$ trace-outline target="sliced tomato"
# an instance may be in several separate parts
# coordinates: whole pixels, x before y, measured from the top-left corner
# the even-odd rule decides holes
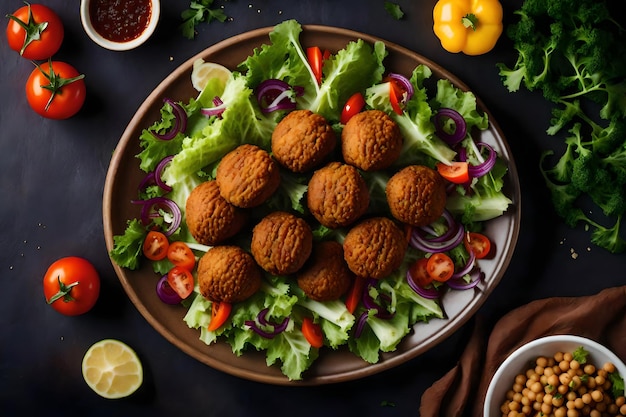
[[[436,253],[431,255],[428,259],[426,267],[428,273],[432,278],[432,279],[440,282],[444,282],[451,278],[454,272],[454,263],[450,257],[444,253]]]
[[[432,283],[433,277],[428,273],[427,268],[428,258],[421,258],[413,263],[410,267],[410,273],[415,283],[416,283],[421,287],[426,287]]]
[[[321,348],[323,345],[323,333],[320,326],[316,323],[314,323],[312,319],[308,317],[304,317],[302,325],[302,332],[304,336],[311,346],[315,348]]]
[[[356,309],[362,297],[363,292],[365,285],[365,279],[358,277],[356,277],[350,288],[345,302],[347,310],[352,314]]]
[[[316,46],[312,47],[308,47],[306,51],[307,53],[307,58],[312,70],[318,84],[321,84],[323,71],[322,72],[323,64],[323,56],[322,52],[320,48]]]
[[[163,233],[156,231],[149,231],[144,241],[143,246],[143,253],[148,259],[156,261],[164,259],[167,255],[169,246],[169,242],[167,237]]]
[[[469,166],[467,162],[454,162],[450,165],[448,165],[440,162],[436,164],[437,170],[442,177],[451,182],[457,184],[463,184],[469,181]]]
[[[490,239],[486,236],[480,233],[474,232],[469,232],[465,234],[464,244],[467,250],[473,252],[478,259],[482,259],[488,256],[491,250],[491,243]]]
[[[211,310],[211,320],[208,326],[208,331],[214,331],[221,327],[226,321],[230,315],[232,308],[232,304],[227,302],[213,302]]]
[[[187,298],[192,292],[194,287],[194,278],[191,272],[188,270],[179,266],[175,266],[167,273],[167,279],[168,283],[173,290],[183,299]]]
[[[345,125],[352,117],[360,112],[364,108],[365,104],[365,100],[363,96],[359,91],[350,97],[347,101],[342,111],[340,122]]]
[[[167,258],[176,266],[180,266],[190,271],[194,269],[196,261],[195,256],[191,249],[186,243],[180,241],[177,241],[170,243],[167,252]]]
[[[400,104],[401,98],[403,94],[403,90],[398,86],[398,84],[392,81],[389,81],[390,89],[389,96],[390,94],[390,102],[393,109],[396,114],[402,115],[403,111]]]

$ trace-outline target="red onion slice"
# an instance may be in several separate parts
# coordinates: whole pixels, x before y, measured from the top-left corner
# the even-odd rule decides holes
[[[163,101],[171,106],[175,117],[174,124],[168,132],[162,134],[155,132],[151,131],[152,135],[159,139],[164,140],[170,140],[176,137],[178,133],[184,132],[186,130],[187,122],[187,115],[185,111],[181,105],[166,97]]]
[[[280,333],[284,331],[287,327],[290,319],[287,317],[280,323],[275,323],[268,321],[266,317],[269,310],[270,309],[266,308],[261,310],[257,316],[257,320],[248,320],[244,323],[249,327],[256,333],[265,338],[269,339],[273,338]],[[259,323],[263,326],[269,327],[273,328],[271,330],[260,328]]]
[[[487,149],[489,153],[486,160],[482,163],[478,165],[474,166],[470,164],[468,169],[470,177],[480,177],[488,173],[494,166],[497,158],[497,154],[495,150],[489,145],[483,142],[476,143],[479,149],[483,148]]]
[[[467,282],[461,278],[447,280],[446,284],[452,289],[457,290],[465,290],[473,288],[477,286],[480,281],[484,278],[484,273],[478,269],[474,269],[470,274],[472,281]]]
[[[398,82],[406,93],[403,96],[401,102],[404,103],[408,102],[414,94],[414,88],[409,79],[402,74],[394,73],[388,73],[387,78]]]
[[[304,93],[304,89],[300,87],[293,87],[284,81],[277,79],[269,79],[260,83],[257,89],[256,96],[260,107],[263,113],[269,113],[278,110],[288,110],[295,109],[297,103],[290,97],[292,90],[297,97]]]
[[[414,279],[409,269],[406,274],[407,282],[413,291],[417,293],[420,296],[427,299],[435,299],[439,298],[440,294],[439,290],[433,287],[429,288],[425,288],[419,285]]]
[[[167,304],[173,305],[178,304],[182,301],[182,298],[172,289],[167,280],[167,274],[161,277],[157,283],[156,290],[157,294],[161,301]]]
[[[440,108],[434,117],[434,122],[436,130],[436,135],[450,145],[457,144],[465,138],[467,133],[467,125],[462,115],[455,110],[450,108]],[[455,129],[453,133],[446,132],[443,127],[444,125],[445,119],[450,119],[455,125]]]
[[[152,218],[162,217],[158,211],[163,210],[169,212],[172,217],[172,220],[167,229],[163,230],[163,233],[167,236],[169,236],[175,232],[180,226],[182,219],[181,211],[177,204],[170,199],[163,197],[156,197],[146,200],[133,200],[132,203],[142,205],[141,216],[141,220],[145,226],[152,222]]]

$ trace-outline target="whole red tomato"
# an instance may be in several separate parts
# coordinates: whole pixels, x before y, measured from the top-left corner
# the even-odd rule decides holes
[[[58,15],[48,7],[37,4],[27,4],[8,16],[10,20],[7,26],[6,33],[9,46],[12,49],[19,52],[23,57],[32,60],[45,60],[53,56],[59,49],[62,43],[64,36],[64,27]]]
[[[34,111],[44,117],[52,119],[66,119],[76,114],[83,106],[86,96],[86,87],[83,79],[84,75],[80,74],[73,66],[64,62],[56,61],[49,61],[36,67],[29,76],[25,87],[27,99]]]
[[[83,258],[77,257],[66,257],[58,260],[51,264],[43,278],[43,287],[46,300],[55,310],[64,315],[73,316],[83,314],[90,310],[95,304],[99,296],[100,288],[100,278],[95,268],[90,262]]]

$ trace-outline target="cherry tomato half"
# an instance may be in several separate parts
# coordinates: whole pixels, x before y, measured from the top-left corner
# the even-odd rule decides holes
[[[46,301],[58,312],[64,315],[73,316],[83,314],[90,310],[95,304],[99,296],[100,288],[100,278],[94,266],[88,260],[78,257],[66,257],[58,260],[51,264],[44,276],[43,281],[43,288]]]
[[[191,272],[184,268],[178,266],[174,266],[167,274],[167,279],[168,283],[173,290],[183,299],[187,298],[192,292],[194,287],[194,278]]]
[[[366,104],[363,96],[359,91],[350,97],[347,101],[344,107],[340,118],[340,122],[345,125],[352,117],[360,112]]]
[[[32,109],[41,116],[52,119],[66,119],[76,114],[83,106],[86,96],[86,89],[83,77],[74,67],[66,63],[57,61],[50,61],[37,66],[30,75],[25,85],[27,100]]]
[[[413,263],[410,267],[409,271],[415,283],[416,283],[421,287],[426,287],[432,283],[433,277],[428,273],[427,268],[428,258],[421,258]]]
[[[306,49],[307,54],[307,58],[312,70],[318,84],[321,84],[322,79],[323,57],[320,47],[314,46],[316,47],[310,47]]]
[[[313,320],[309,317],[304,317],[302,325],[302,332],[305,338],[313,348],[321,348],[323,345],[323,333],[319,324],[313,322]]]
[[[180,241],[176,241],[169,244],[167,251],[167,258],[176,266],[180,266],[190,271],[194,269],[196,261],[195,256],[191,249],[186,243]]]
[[[442,177],[451,182],[457,184],[463,184],[469,181],[469,166],[467,162],[454,162],[450,165],[445,164],[440,162],[436,164],[437,170]]]
[[[10,48],[20,53],[24,58],[32,60],[45,60],[51,57],[60,49],[64,36],[64,27],[60,19],[56,13],[48,7],[38,4],[28,4],[15,11],[12,15],[8,15],[10,20],[7,26],[6,32],[8,43]]]
[[[480,233],[474,232],[469,232],[465,234],[464,242],[465,248],[469,251],[473,251],[477,259],[482,259],[488,256],[491,250],[491,243],[490,239],[486,236]]]
[[[429,257],[427,263],[426,268],[428,273],[432,278],[432,279],[440,282],[444,282],[451,278],[454,272],[454,263],[450,257],[444,253],[435,253]]]
[[[209,322],[208,329],[210,331],[214,331],[218,329],[225,323],[229,316],[231,312],[232,308],[232,304],[227,302],[212,302],[211,311],[211,321]]]
[[[169,247],[169,242],[167,238],[163,233],[156,231],[150,231],[146,236],[143,245],[143,254],[149,259],[155,261],[162,260],[167,256]]]

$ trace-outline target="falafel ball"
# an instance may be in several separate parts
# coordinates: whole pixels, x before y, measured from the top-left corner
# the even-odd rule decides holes
[[[386,217],[375,217],[364,220],[352,228],[347,234],[343,243],[344,257],[350,269],[359,277],[379,279],[385,278],[401,265],[404,258],[408,243],[402,230],[390,219]]]
[[[195,187],[187,198],[185,220],[191,234],[197,242],[206,245],[215,245],[233,236],[239,232],[245,224],[247,219],[246,213],[241,209],[234,206],[224,199],[220,194],[219,188],[215,180],[210,180],[202,183]]]
[[[314,172],[308,184],[307,201],[308,208],[315,218],[323,225],[330,228],[336,228],[350,225],[359,218],[367,211],[369,204],[369,192],[366,182],[355,167],[338,162],[332,162]]]
[[[253,229],[251,244],[251,252],[258,265],[266,271],[276,275],[285,275],[294,273],[302,267],[309,257],[312,251],[313,237],[311,229],[305,220],[293,214],[282,211],[276,211],[265,216]]]
[[[204,254],[199,261],[197,271],[199,290],[202,295],[209,300],[216,302],[238,303],[245,300],[251,296],[260,288],[262,281],[261,271],[250,254],[237,246],[215,246]]]
[[[386,195],[388,204],[392,214],[398,221],[414,226],[423,226],[431,223],[441,216],[445,208],[447,198],[445,181],[437,171],[428,167],[420,165],[412,165],[404,168],[392,176],[386,185]]]
[[[347,122],[342,131],[342,152],[345,162],[365,171],[374,171],[384,169],[393,164],[400,155],[403,145],[403,138],[396,122],[384,112],[379,110],[366,110],[355,115]]]
[[[308,298],[318,301],[326,301],[335,300],[342,296],[350,287],[355,277],[348,267],[344,259],[342,245],[335,241],[324,241],[315,245],[311,257],[305,267],[296,275],[298,285],[304,292]]]
[[[230,203],[241,208],[247,208],[259,206],[264,202],[276,191],[280,184],[280,177],[279,166],[272,158],[268,152],[255,145],[245,144],[239,146],[224,156],[217,167],[216,180],[222,196]]]
[[[335,132],[324,117],[309,110],[294,110],[283,118],[274,129],[271,140],[271,147],[273,155],[280,164],[293,172],[304,173],[322,164],[336,147],[337,139]]]

